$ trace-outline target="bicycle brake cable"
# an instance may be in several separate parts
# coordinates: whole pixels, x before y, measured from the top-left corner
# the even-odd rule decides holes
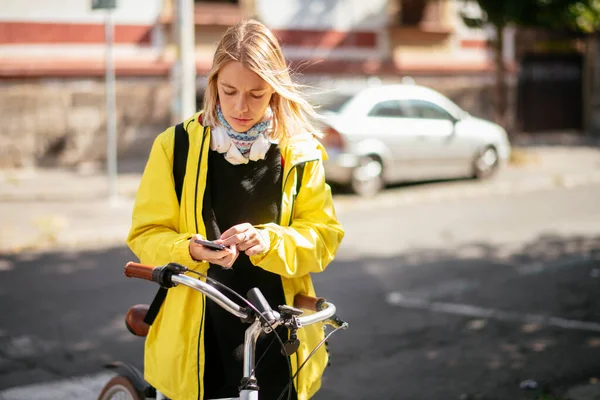
[[[204,278],[208,281],[224,289],[241,300],[243,302],[256,313],[258,317],[270,327],[281,347],[285,352],[285,345],[275,330],[275,329],[271,322],[249,301],[234,290],[230,288],[226,285],[197,271],[192,270],[186,267],[186,271],[197,275]],[[295,375],[289,380],[287,385],[283,390],[278,400],[281,400],[281,397],[287,388],[288,394],[287,399],[291,400],[291,389],[290,385],[297,374],[298,370]],[[285,357],[287,363],[290,377],[292,374],[292,369],[289,357]],[[320,343],[314,351],[319,348],[322,343]],[[256,370],[257,363],[252,371]],[[309,354],[310,359],[313,353]]]
[[[254,374],[260,363],[271,347],[274,342],[275,342],[275,338],[273,338],[265,350],[256,362],[255,366],[251,372],[251,375],[255,375]],[[276,332],[273,333],[277,334]]]
[[[341,326],[337,327],[321,340],[304,361],[298,368],[296,372],[283,390],[277,400],[281,400],[284,393],[296,377],[300,371],[315,353],[334,333],[341,329],[344,329],[344,327]]]

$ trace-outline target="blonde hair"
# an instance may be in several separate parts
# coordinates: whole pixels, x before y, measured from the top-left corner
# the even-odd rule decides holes
[[[254,20],[244,20],[229,28],[221,39],[215,52],[212,68],[208,76],[208,82],[204,97],[204,104],[203,125],[215,126],[218,122],[216,107],[218,97],[217,84],[218,73],[225,64],[231,61],[238,61],[246,68],[260,76],[274,91],[269,105],[273,113],[273,128],[270,136],[274,139],[280,139],[285,135],[309,134],[318,135],[314,130],[310,120],[317,117],[313,108],[300,94],[300,85],[293,82],[279,43],[274,34],[263,24]]]

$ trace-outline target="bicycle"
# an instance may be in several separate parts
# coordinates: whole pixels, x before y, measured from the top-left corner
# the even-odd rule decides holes
[[[316,298],[300,294],[295,296],[294,307],[279,304],[278,311],[273,310],[258,288],[254,288],[249,291],[246,299],[226,286],[184,266],[174,263],[156,267],[128,261],[124,269],[125,276],[153,281],[168,289],[180,285],[199,291],[250,326],[246,329],[243,348],[243,375],[239,388],[239,397],[213,400],[258,400],[259,387],[255,374],[255,352],[256,342],[262,331],[268,334],[274,332],[276,327],[282,325],[290,329],[290,337],[285,343],[275,334],[284,352],[289,356],[297,350],[300,344],[296,336],[297,330],[305,326],[320,322],[331,325],[335,328],[314,348],[307,358],[298,368],[295,375],[290,377],[288,384],[279,396],[280,400],[286,391],[290,396],[294,378],[316,351],[336,331],[348,328],[348,323],[337,317],[335,305],[322,298]],[[115,362],[105,366],[117,370],[117,375],[108,381],[102,390],[98,400],[114,400],[118,399],[135,400],[153,399],[162,400],[168,399],[145,381],[141,372],[133,366],[122,362]],[[145,337],[150,326],[143,321],[148,309],[149,305],[135,305],[128,310],[125,320],[127,328],[135,335]],[[201,280],[182,274],[186,272],[194,273],[219,286],[243,300],[247,307],[241,307],[216,288]],[[303,309],[315,312],[305,316]]]

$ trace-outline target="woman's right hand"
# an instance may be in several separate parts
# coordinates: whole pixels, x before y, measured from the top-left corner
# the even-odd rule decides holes
[[[235,244],[225,248],[224,250],[213,250],[195,242],[194,239],[204,239],[201,235],[197,234],[189,240],[189,252],[192,258],[197,261],[206,261],[212,264],[220,265],[225,268],[231,268],[238,256],[239,252]],[[216,240],[215,243],[221,243],[223,240]]]

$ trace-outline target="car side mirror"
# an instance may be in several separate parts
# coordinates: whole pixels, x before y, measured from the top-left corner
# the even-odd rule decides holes
[[[451,120],[454,125],[455,125],[460,121],[466,119],[470,117],[470,114],[467,112],[460,112],[455,116],[451,116]]]

